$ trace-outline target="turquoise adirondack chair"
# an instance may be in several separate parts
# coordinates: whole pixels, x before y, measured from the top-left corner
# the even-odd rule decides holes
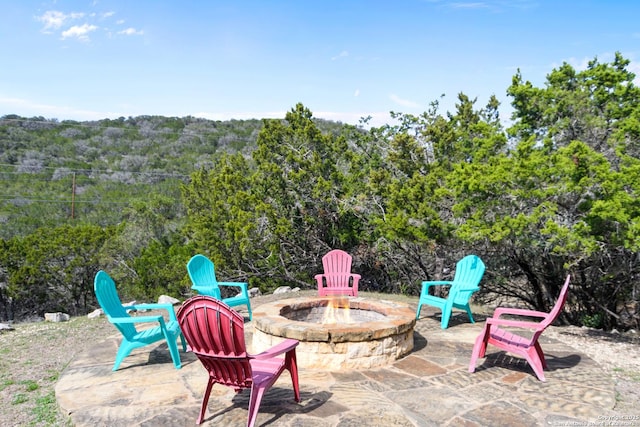
[[[107,318],[120,332],[123,338],[117,353],[115,362],[112,370],[116,371],[124,358],[130,354],[133,349],[145,346],[166,339],[174,365],[178,370],[181,366],[181,362],[176,341],[179,336],[184,351],[186,351],[186,342],[181,332],[172,304],[140,304],[124,307],[121,302],[116,290],[115,283],[107,273],[101,270],[96,275],[94,281],[94,290],[98,301]],[[128,314],[126,310],[154,310],[156,309],[167,310],[170,319],[166,321],[162,315],[137,316],[133,317]],[[157,323],[159,326],[138,330],[135,325],[142,323]]]
[[[214,263],[210,259],[203,255],[197,254],[190,259],[187,265],[188,274],[192,283],[192,289],[203,295],[207,295],[222,301],[226,304],[231,307],[246,305],[248,310],[249,320],[252,320],[252,313],[248,289],[248,284],[244,282],[221,282],[216,279]],[[220,286],[234,287],[238,288],[239,293],[235,296],[222,299]]]
[[[423,304],[437,307],[442,311],[441,318],[441,329],[447,329],[453,308],[464,309],[467,313],[472,324],[474,321],[469,303],[471,297],[473,293],[479,290],[479,283],[483,276],[485,270],[485,266],[481,259],[475,255],[469,255],[457,262],[456,271],[453,281],[426,281],[422,283],[422,288],[416,314],[416,319],[418,319]],[[449,291],[447,299],[428,294],[429,289],[435,286],[449,286]]]

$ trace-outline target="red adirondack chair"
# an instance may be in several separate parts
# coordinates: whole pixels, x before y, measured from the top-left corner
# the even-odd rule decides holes
[[[476,339],[469,366],[469,372],[475,372],[477,359],[485,356],[487,343],[511,353],[525,358],[540,381],[545,381],[544,371],[547,367],[544,354],[538,340],[545,329],[555,321],[566,302],[570,279],[570,275],[568,275],[553,309],[548,313],[530,310],[506,308],[497,308],[492,317],[487,319],[483,330]],[[510,320],[499,317],[503,315],[510,315],[542,318],[540,322],[517,320]],[[531,337],[523,336],[503,328],[527,329],[534,333]]]
[[[319,296],[340,295],[345,295],[357,297],[358,291],[358,284],[361,276],[358,274],[351,273],[352,257],[344,251],[335,249],[324,255],[322,259],[324,271],[324,274],[319,274],[315,276],[318,287]]]
[[[247,354],[244,336],[244,319],[240,314],[221,301],[209,296],[195,296],[184,302],[177,312],[177,318],[187,343],[187,351],[193,351],[208,372],[209,377],[197,423],[202,424],[212,387],[216,383],[234,388],[238,392],[246,388],[251,389],[247,427],[254,426],[263,395],[275,382],[285,369],[289,371],[293,382],[294,396],[296,402],[300,401],[297,365],[295,348],[298,344],[297,340],[288,339],[266,351],[255,355]]]

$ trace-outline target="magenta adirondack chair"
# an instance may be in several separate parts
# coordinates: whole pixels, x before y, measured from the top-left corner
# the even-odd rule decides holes
[[[358,291],[358,284],[361,276],[358,274],[351,273],[352,257],[344,251],[335,249],[330,251],[322,257],[322,261],[324,270],[324,274],[317,274],[315,278],[317,282],[319,296],[340,295],[344,295],[357,297]]]
[[[200,413],[196,424],[202,424],[212,388],[215,383],[234,388],[238,392],[246,388],[251,389],[247,427],[254,426],[263,395],[276,381],[285,369],[289,371],[292,379],[295,402],[300,402],[300,397],[296,353],[297,340],[287,339],[268,350],[255,355],[248,354],[245,347],[244,322],[242,315],[230,308],[226,303],[209,296],[195,296],[184,302],[177,312],[177,318],[187,343],[187,351],[193,351],[208,372],[209,378],[204,394]]]
[[[570,279],[568,274],[557,301],[550,313],[523,309],[497,308],[492,317],[487,319],[483,330],[476,339],[469,366],[469,372],[475,372],[477,359],[485,356],[487,344],[490,344],[508,352],[525,358],[540,381],[545,381],[544,370],[547,366],[544,354],[538,340],[545,329],[555,321],[566,302]],[[542,318],[540,322],[517,320],[499,318],[503,315],[510,315]],[[513,328],[532,331],[531,337],[521,335],[503,328]]]

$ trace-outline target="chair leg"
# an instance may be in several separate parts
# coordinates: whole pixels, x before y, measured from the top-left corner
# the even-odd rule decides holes
[[[472,354],[468,370],[471,374],[475,371],[476,367],[477,359],[485,356],[487,344],[488,334],[488,329],[486,325],[476,339],[472,352]]]
[[[196,422],[198,424],[202,424],[207,407],[209,398],[210,397],[210,393],[214,384],[214,382],[211,377],[209,380],[203,396],[203,398],[200,413],[198,418]]]
[[[467,304],[465,308],[470,320],[470,323],[475,323],[471,310],[470,306]]]
[[[451,315],[452,310],[450,309],[446,309],[446,308],[442,310],[441,321],[441,329],[447,329],[448,325]]]
[[[247,304],[246,305],[248,310],[249,318],[250,322],[252,319],[252,312],[251,305],[249,301],[250,300],[247,300]]]
[[[417,308],[416,315],[416,320],[420,319],[419,318],[420,312],[422,307],[422,303],[419,303]]]
[[[129,341],[123,340],[118,350],[115,361],[113,366],[112,371],[116,371],[119,367],[124,358],[128,356],[132,350],[133,350],[134,346],[133,347]]]
[[[547,369],[547,366],[545,357],[542,349],[538,341],[536,341],[535,346],[534,344],[539,360],[540,358],[541,364],[543,369]]]
[[[247,427],[254,427],[257,417],[261,401],[265,391],[266,391],[265,387],[254,383],[252,386],[251,391],[249,406],[249,413],[248,418]]]
[[[187,351],[187,347],[185,339],[183,334],[181,332],[179,335],[181,341],[183,352],[185,352]]]
[[[292,383],[294,391],[294,398],[296,402],[300,402],[299,380],[298,375],[297,363],[297,359],[295,350],[291,350],[285,354],[285,366],[289,371],[292,379]]]
[[[177,345],[177,337],[167,331],[165,334],[165,336],[168,346],[173,363],[176,369],[181,369],[181,362],[179,353]]]
[[[540,381],[544,382],[546,381],[543,368],[543,364],[541,360],[538,356],[537,351],[534,346],[529,348],[525,355],[526,359],[533,370],[535,374]]]

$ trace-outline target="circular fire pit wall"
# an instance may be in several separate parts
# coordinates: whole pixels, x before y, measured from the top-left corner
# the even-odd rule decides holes
[[[292,338],[300,341],[296,350],[298,365],[306,369],[364,369],[387,365],[413,350],[413,332],[415,324],[415,312],[406,305],[389,301],[371,300],[359,297],[338,299],[338,308],[333,309],[336,323],[323,323],[326,311],[331,309],[337,297],[288,299],[262,305],[254,309],[253,352],[259,352],[279,343],[285,338]]]

